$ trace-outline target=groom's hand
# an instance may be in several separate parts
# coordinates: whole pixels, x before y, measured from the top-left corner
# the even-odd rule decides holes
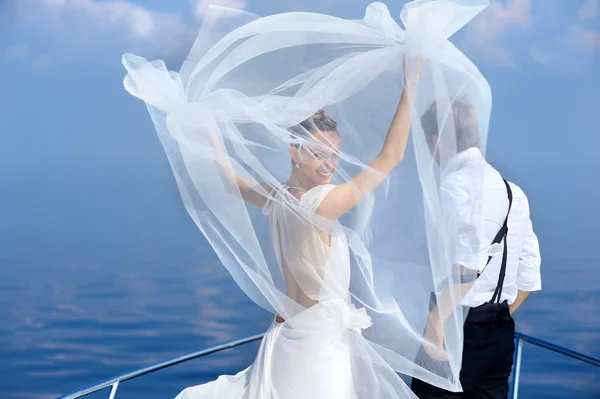
[[[436,307],[432,310],[427,318],[427,324],[425,332],[425,339],[432,344],[425,346],[425,351],[432,359],[440,361],[448,361],[449,359],[448,354],[444,347],[444,336],[443,325]]]

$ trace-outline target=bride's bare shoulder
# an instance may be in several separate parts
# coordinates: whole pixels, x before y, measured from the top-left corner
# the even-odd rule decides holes
[[[305,204],[310,206],[316,209],[324,199],[331,191],[331,190],[337,186],[333,184],[324,184],[312,188],[302,195],[301,201]]]

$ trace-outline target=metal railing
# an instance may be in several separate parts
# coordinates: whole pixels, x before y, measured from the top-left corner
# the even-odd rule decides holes
[[[263,338],[265,333],[251,336],[213,347],[186,355],[125,374],[112,378],[91,386],[61,397],[57,399],[76,399],[101,390],[111,386],[109,399],[114,399],[120,383],[163,369],[185,362],[201,357],[239,346],[259,340]]]
[[[517,332],[515,335],[516,342],[515,357],[515,363],[513,373],[513,384],[512,399],[518,399],[518,394],[519,388],[521,363],[523,348],[523,344],[526,343],[546,349],[595,366],[600,367],[600,359],[598,359],[566,348],[546,341]]]
[[[257,341],[263,338],[266,333],[251,336],[189,354],[109,379],[94,385],[63,396],[57,399],[77,399],[100,390],[111,387],[108,399],[115,399],[120,383],[166,368],[198,358],[249,343]],[[595,366],[600,367],[600,360],[592,357],[551,343],[540,339],[516,332],[515,337],[516,341],[515,358],[515,363],[513,373],[513,384],[512,399],[518,399],[518,393],[523,344],[526,343],[546,349],[572,358]]]

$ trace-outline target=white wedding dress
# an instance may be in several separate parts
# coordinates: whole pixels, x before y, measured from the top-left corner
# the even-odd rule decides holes
[[[185,389],[175,399],[301,399],[409,398],[413,396],[404,383],[391,369],[382,364],[379,371],[357,377],[356,373],[372,367],[361,367],[361,361],[368,361],[361,354],[370,352],[368,342],[361,336],[361,330],[371,326],[371,320],[364,309],[356,309],[350,301],[349,287],[350,281],[350,264],[348,242],[344,231],[339,223],[332,223],[330,233],[319,232],[312,224],[302,222],[292,215],[289,207],[283,206],[283,191],[279,191],[273,200],[266,203],[263,212],[269,217],[274,248],[285,248],[288,243],[303,251],[294,255],[304,260],[303,265],[294,270],[283,270],[290,267],[284,260],[281,249],[278,257],[282,271],[291,280],[286,282],[295,296],[294,301],[301,304],[316,303],[284,323],[274,322],[263,339],[256,359],[253,365],[234,376],[221,376],[213,382]],[[299,201],[299,207],[312,214],[334,185],[328,184],[315,187],[302,195]],[[280,222],[293,230],[293,238],[281,236]],[[330,242],[325,244],[329,254],[325,254],[320,244],[325,236]],[[306,294],[303,288],[310,293],[318,293],[319,301],[315,301]],[[316,267],[323,271],[311,278]],[[285,185],[278,190],[288,190]]]
[[[432,123],[449,143],[455,142],[456,131],[448,115],[451,100],[458,97],[475,105],[484,152],[491,109],[491,90],[481,72],[448,39],[486,7],[489,0],[415,0],[405,5],[401,13],[404,29],[393,19],[384,3],[371,3],[362,20],[347,20],[322,14],[295,12],[260,17],[243,11],[209,7],[199,34],[179,72],[169,71],[164,63],[126,54],[122,61],[128,72],[123,85],[131,94],[145,102],[172,169],[185,208],[238,286],[256,305],[286,320],[281,324],[274,322],[263,340],[254,365],[234,376],[223,376],[212,382],[183,390],[177,399],[380,399],[415,398],[400,376],[413,377],[448,390],[459,391],[464,317],[459,298],[442,294],[446,287],[460,282],[460,274],[452,267],[455,236],[443,228],[436,172],[440,169],[427,144],[420,117],[434,103],[439,116]],[[331,180],[359,193],[353,179],[360,172],[374,173],[369,163],[380,152],[403,89],[405,61],[416,54],[426,60],[411,108],[411,145],[406,149],[405,160],[373,191],[355,198],[358,205],[337,221],[325,220],[314,211],[333,186],[327,183],[305,192],[277,183],[290,178],[290,147],[320,149],[314,135],[297,136],[294,129],[322,108],[336,121],[341,144],[335,155],[339,161]],[[443,337],[428,337],[424,333],[432,292],[453,310],[443,324]],[[263,207],[243,196],[240,181],[266,201]],[[445,144],[440,157],[448,160],[457,149]],[[441,350],[448,358],[424,355]]]

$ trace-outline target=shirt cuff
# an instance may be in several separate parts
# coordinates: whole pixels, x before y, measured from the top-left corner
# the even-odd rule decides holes
[[[516,283],[517,289],[521,291],[531,292],[534,291],[540,291],[542,288],[541,278],[541,274],[539,268],[523,272],[519,272],[517,276]],[[524,267],[520,263],[519,268]]]

